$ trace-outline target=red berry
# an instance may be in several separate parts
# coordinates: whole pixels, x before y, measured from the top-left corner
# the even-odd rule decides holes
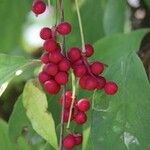
[[[74,73],[76,77],[81,77],[85,74],[87,70],[85,65],[83,64],[79,65],[74,68]]]
[[[60,101],[61,106],[63,103],[63,99],[65,98],[65,109],[69,109],[71,105],[72,99],[72,92],[70,91],[66,91],[65,94],[62,95]],[[64,97],[64,96],[65,96],[66,97]]]
[[[77,104],[78,109],[81,111],[85,112],[89,110],[90,106],[90,101],[88,99],[84,98],[82,99],[80,99]]]
[[[63,118],[64,116],[63,120],[66,124],[68,122],[70,110],[69,109],[65,109],[64,111],[64,115]],[[73,120],[73,116],[71,116],[71,120]]]
[[[72,61],[70,62],[74,62],[80,59],[81,57],[81,50],[78,48],[75,47],[68,49],[68,58]]]
[[[97,77],[97,83],[98,81],[97,85],[97,89],[101,90],[102,89],[103,89],[106,83],[106,79],[104,77],[100,76]]]
[[[46,51],[50,52],[55,51],[57,50],[57,46],[58,46],[56,41],[52,39],[49,39],[45,41],[43,45],[43,47]]]
[[[81,134],[77,133],[78,134],[73,134],[73,135],[75,139],[75,145],[80,145],[82,142],[83,138]]]
[[[42,84],[47,81],[51,78],[47,73],[46,73],[42,71],[42,72],[39,73],[38,78],[41,84],[42,82]]]
[[[48,52],[44,52],[41,57],[40,60],[43,61],[41,62],[45,64],[49,63],[49,53]]]
[[[65,94],[66,97],[68,98],[72,98],[72,91],[66,91]]]
[[[98,75],[102,73],[104,69],[104,65],[101,63],[97,61],[95,62],[93,62],[90,67],[91,68],[91,72],[96,75]]]
[[[87,57],[89,57],[93,55],[94,51],[94,49],[92,45],[90,44],[85,44],[85,47],[86,53],[85,53]]]
[[[55,79],[58,84],[66,84],[68,81],[68,74],[65,72],[59,72],[55,75]]]
[[[44,87],[45,91],[49,93],[50,94],[54,94],[58,93],[60,89],[60,85],[55,81],[51,79],[52,80],[49,80],[44,83]]]
[[[84,76],[80,78],[79,83],[80,87],[84,89],[86,88],[86,84],[87,80],[90,76],[88,75],[84,75]]]
[[[58,70],[58,68],[56,64],[52,63],[49,63],[45,65],[43,69],[43,71],[50,75],[55,76],[57,74]]]
[[[109,95],[112,95],[116,93],[118,91],[118,87],[117,84],[111,81],[110,81],[106,82],[106,83],[104,87],[104,91]]]
[[[50,28],[46,27],[42,28],[40,32],[40,36],[43,40],[47,40],[52,38],[52,32]]]
[[[57,27],[56,29],[58,33],[60,33],[62,35],[66,35],[70,33],[71,31],[71,27],[70,23],[66,22],[61,22]]]
[[[46,4],[41,0],[34,0],[33,4],[32,5],[32,10],[36,15],[41,14],[46,10]]]
[[[78,124],[83,124],[87,121],[87,117],[85,113],[83,112],[78,112],[74,117],[74,121]]]
[[[72,134],[68,134],[63,140],[63,144],[64,148],[68,149],[72,149],[75,145],[75,139],[73,135]]]
[[[81,88],[89,90],[93,90],[96,89],[97,85],[97,80],[93,77],[88,75],[84,75],[84,76],[80,78],[79,83]]]
[[[84,63],[82,59],[80,59],[72,63],[72,65],[71,65],[73,69],[78,66],[80,65],[84,65]]]
[[[52,52],[49,54],[49,61],[53,63],[57,63],[56,64],[60,62],[64,57],[60,52],[56,51]]]
[[[70,62],[65,58],[59,62],[58,67],[60,71],[68,71],[70,68]]]

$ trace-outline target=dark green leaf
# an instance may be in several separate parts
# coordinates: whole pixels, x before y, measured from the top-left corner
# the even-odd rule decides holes
[[[125,150],[144,150],[142,149],[148,150],[150,147],[149,141],[150,135],[150,128],[149,126],[150,122],[149,118],[150,110],[150,86],[143,66],[140,60],[136,54],[138,48],[141,40],[144,35],[147,31],[145,30],[141,30],[128,34],[124,34],[110,37],[99,42],[98,41],[95,47],[103,50],[102,55],[99,55],[99,59],[100,59],[108,63],[109,66],[106,71],[105,74],[108,80],[112,80],[116,81],[119,87],[119,90],[117,94],[113,96],[108,96],[103,93],[97,91],[94,96],[93,119],[91,127],[92,129],[93,149],[95,150],[99,150],[100,147],[103,150],[114,150],[118,149]],[[103,106],[102,103],[103,100],[107,105]],[[110,54],[108,53],[110,49]]]
[[[138,51],[140,44],[141,40],[144,36],[150,30],[143,29],[141,30],[140,30],[126,34],[119,34],[107,37],[102,39],[97,42],[96,41],[95,48],[95,53],[93,58],[95,59],[99,59],[103,61],[105,63],[109,65],[111,65],[115,63],[117,61],[121,59],[123,58],[121,57],[127,56],[130,52],[137,51]]]
[[[30,150],[30,148],[28,144],[27,144],[23,138],[19,138],[17,143],[12,143],[10,139],[9,140],[8,131],[8,127],[7,123],[6,123],[2,120],[0,118],[0,149],[3,150]]]
[[[21,136],[22,132],[25,127],[27,128],[30,124],[28,119],[26,115],[25,108],[23,106],[22,100],[22,96],[20,96],[14,106],[14,108],[9,120],[9,135],[12,141],[15,141],[13,142],[17,141],[18,137]]]
[[[95,0],[94,2],[90,0],[86,0],[84,1],[80,1],[80,7],[81,15],[83,26],[85,41],[88,42],[94,43],[95,42],[99,39],[104,36],[103,25],[103,17],[105,6],[107,1],[105,0]],[[67,46],[81,46],[81,41],[79,29],[79,25],[77,15],[74,1],[67,0],[66,2],[65,0],[65,19],[71,22],[72,26],[72,32],[69,36],[65,37],[67,38],[66,43],[67,41]]]
[[[122,32],[124,31],[125,16],[126,14],[126,1],[124,0],[118,0],[116,1],[112,0],[108,0],[106,8],[104,14],[104,18],[103,22],[105,34],[108,35],[115,33]]]
[[[12,1],[8,0],[1,0],[0,7],[0,20],[1,18],[0,25],[0,45],[1,52],[6,52],[4,53],[12,52],[13,49],[19,47],[21,43],[21,39],[20,41],[22,30],[23,24],[30,8],[31,2],[28,0],[21,0],[23,1],[15,0]]]

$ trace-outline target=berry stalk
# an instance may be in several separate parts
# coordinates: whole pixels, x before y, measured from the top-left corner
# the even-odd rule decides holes
[[[65,105],[66,98],[64,94],[63,99],[61,113],[61,125],[60,134],[59,145],[59,149],[62,150],[63,150],[63,145],[64,131],[64,119]],[[62,23],[64,20],[64,9],[63,0],[59,0],[59,4],[61,12],[61,18],[60,19]],[[65,46],[65,36],[63,36],[62,39],[62,48],[61,46],[62,50],[62,52],[65,56],[66,55]],[[66,85],[64,85],[63,88],[63,93],[67,92],[66,91]],[[57,18],[56,19],[57,21]]]
[[[82,46],[82,52],[85,53],[86,52],[85,45],[84,35],[83,30],[81,17],[79,7],[78,0],[75,0],[75,2],[77,13],[79,25],[81,38]]]
[[[72,116],[73,108],[75,101],[75,97],[76,89],[75,84],[76,86],[75,81],[75,77],[73,71],[71,75],[72,77],[72,100],[70,109],[69,114],[69,116],[67,124],[67,129],[69,129]]]

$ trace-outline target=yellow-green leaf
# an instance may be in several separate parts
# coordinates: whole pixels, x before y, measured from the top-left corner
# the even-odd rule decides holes
[[[55,124],[52,115],[47,110],[48,106],[47,99],[45,93],[41,90],[39,89],[37,83],[33,80],[31,80],[26,83],[23,93],[23,104],[26,110],[26,113],[32,125],[33,129],[49,143],[56,149],[58,148],[57,142],[57,138],[55,128]]]

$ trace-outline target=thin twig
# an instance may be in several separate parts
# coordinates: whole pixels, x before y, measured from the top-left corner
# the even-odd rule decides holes
[[[64,85],[63,88],[63,99],[62,103],[61,118],[60,133],[59,148],[59,150],[63,150],[63,145],[64,131],[64,117],[65,103],[66,100],[65,95],[66,89],[66,85]],[[60,21],[63,22],[64,20],[64,7],[63,0],[59,0],[59,4],[61,12],[61,14]],[[62,40],[62,51],[64,55],[66,55],[65,46],[65,38],[63,35]]]
[[[67,129],[71,128],[70,127],[70,124],[73,111],[73,108],[75,100],[76,86],[75,81],[75,77],[73,71],[71,75],[72,77],[72,100],[70,110],[69,112],[69,116],[67,124]]]
[[[84,36],[82,23],[81,16],[79,8],[78,0],[75,0],[75,2],[77,13],[79,25],[81,38],[82,46],[82,52],[85,53],[86,52],[85,47],[85,43]]]

